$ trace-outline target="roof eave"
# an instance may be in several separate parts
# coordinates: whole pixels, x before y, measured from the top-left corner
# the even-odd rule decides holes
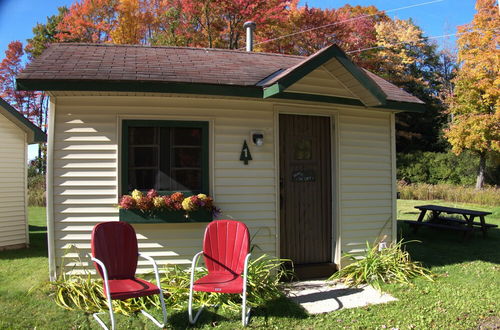
[[[0,107],[5,110],[5,112],[11,121],[15,122],[14,123],[28,134],[28,139],[27,144],[39,143],[44,143],[47,141],[47,137],[45,133],[38,127],[32,123],[14,108],[7,102],[0,97]]]

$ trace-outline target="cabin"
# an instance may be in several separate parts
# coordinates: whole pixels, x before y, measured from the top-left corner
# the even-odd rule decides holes
[[[27,171],[28,157],[27,148],[28,144],[46,142],[46,137],[45,133],[27,119],[2,98],[0,98],[0,185],[2,188],[0,192],[0,250],[24,248],[29,245],[29,228],[27,218]]]
[[[292,259],[299,271],[310,277],[329,275],[340,265],[342,254],[363,251],[367,243],[386,236],[388,241],[396,240],[395,114],[402,111],[425,111],[424,104],[420,100],[370,72],[355,65],[339,47],[331,45],[308,57],[217,49],[99,44],[52,44],[17,77],[17,88],[21,90],[42,90],[50,94],[47,178],[47,210],[50,274],[52,280],[64,269],[76,272],[92,268],[89,259],[74,259],[90,251],[90,234],[94,225],[103,221],[132,221],[116,207],[120,196],[134,190],[186,191],[209,194],[222,211],[218,218],[244,221],[251,231],[253,252]],[[134,222],[140,250],[154,257],[162,265],[188,265],[194,254],[200,250],[206,221]],[[138,270],[144,272],[151,270],[139,260]]]

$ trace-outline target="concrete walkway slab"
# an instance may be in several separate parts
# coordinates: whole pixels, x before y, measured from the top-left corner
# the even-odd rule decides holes
[[[317,314],[330,312],[346,308],[352,308],[375,304],[379,304],[398,300],[388,294],[382,293],[368,285],[355,288],[351,288],[339,283],[332,285],[332,282],[328,282],[323,280],[306,281],[294,282],[288,285],[286,291],[286,295],[293,301],[299,304],[310,314]]]

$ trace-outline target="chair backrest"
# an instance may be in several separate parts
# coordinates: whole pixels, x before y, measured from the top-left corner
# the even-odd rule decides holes
[[[100,223],[95,225],[92,232],[91,241],[92,256],[102,261],[106,267],[109,279],[121,279],[134,278],[137,266],[138,258],[138,247],[136,235],[134,228],[129,224],[125,222],[119,222],[112,221]],[[94,265],[102,278],[103,274],[100,266],[95,263]]]
[[[205,263],[209,272],[228,272],[238,275],[243,274],[245,258],[249,252],[250,242],[249,232],[247,226],[242,222],[231,220],[217,220],[210,223],[206,228],[204,237],[203,248]]]

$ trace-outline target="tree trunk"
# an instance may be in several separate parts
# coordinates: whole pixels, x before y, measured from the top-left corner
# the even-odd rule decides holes
[[[484,176],[486,165],[486,154],[484,153],[482,153],[478,156],[480,156],[480,159],[478,172],[476,182],[476,190],[479,190],[483,188],[484,184]]]

